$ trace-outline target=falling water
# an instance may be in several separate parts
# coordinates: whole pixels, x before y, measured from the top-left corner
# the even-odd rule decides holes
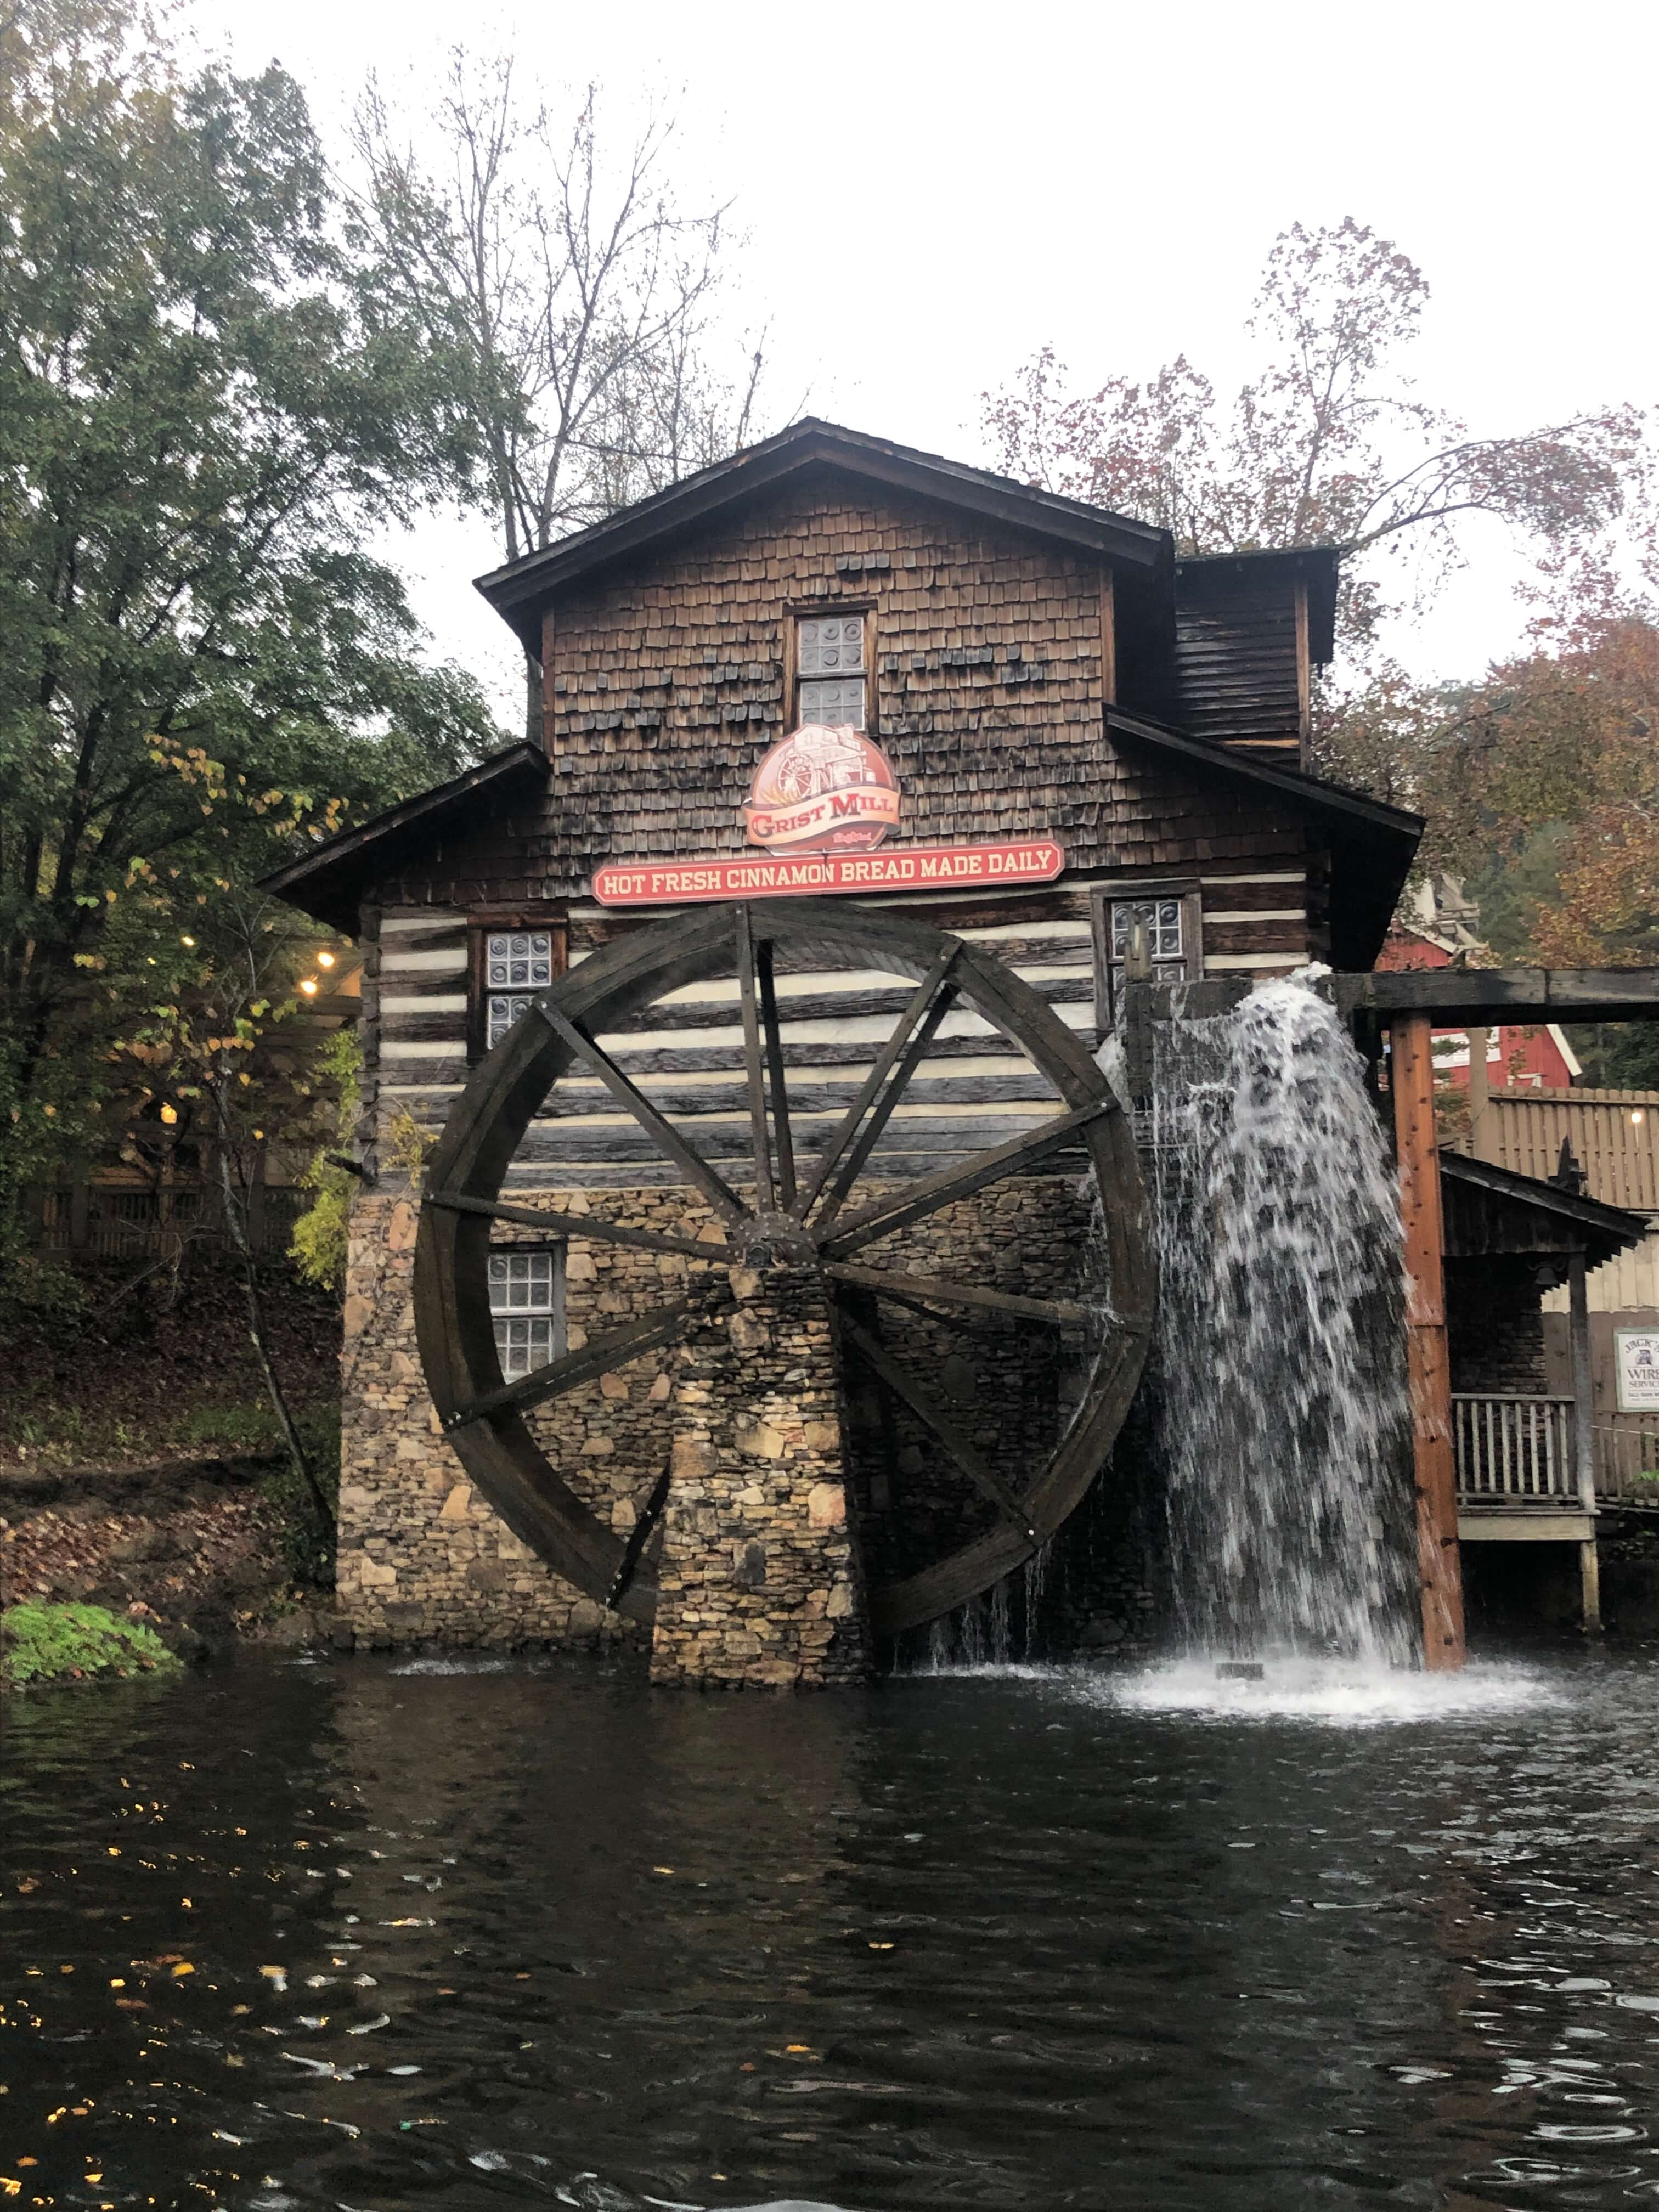
[[[1045,1543],[1027,1559],[1023,1568],[1023,1636],[1022,1656],[1028,1660],[1033,1656],[1036,1647],[1038,1615],[1046,1588],[1051,1547],[1050,1543]]]
[[[1290,980],[1256,989],[1228,1016],[1158,1024],[1152,1135],[1161,1285],[1158,1328],[1163,1438],[1179,1620],[1190,1649],[1212,1655],[1323,1652],[1400,1664],[1413,1652],[1402,1447],[1408,1413],[1400,1346],[1399,1200],[1381,1129],[1363,1085],[1363,1066],[1333,1008],[1312,989]]]

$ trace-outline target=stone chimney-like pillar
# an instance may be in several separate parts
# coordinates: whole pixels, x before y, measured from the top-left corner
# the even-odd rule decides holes
[[[846,1418],[827,1291],[809,1241],[793,1220],[772,1216],[758,1221],[731,1277],[738,1304],[724,1324],[696,1333],[677,1360],[672,1479],[661,1552],[651,1670],[653,1682],[691,1686],[819,1686],[864,1680],[872,1659],[865,1590],[849,1495]]]

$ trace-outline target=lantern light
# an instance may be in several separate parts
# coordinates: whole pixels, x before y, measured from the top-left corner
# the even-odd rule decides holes
[[[308,996],[315,995],[319,987],[316,978],[307,978],[301,981],[299,987],[301,993]]]
[[[194,936],[185,933],[181,933],[180,942],[184,946],[193,949],[197,944]]]
[[[1645,1117],[1644,1109],[1638,1108],[1632,1112],[1630,1118],[1633,1126],[1639,1126],[1644,1123]]]
[[[175,1124],[179,1118],[176,1108],[170,1103],[163,1103],[160,1109],[160,1118],[163,1123],[170,1126]]]
[[[336,955],[328,951],[321,951],[317,956],[318,965],[324,969],[331,969],[336,963]]]

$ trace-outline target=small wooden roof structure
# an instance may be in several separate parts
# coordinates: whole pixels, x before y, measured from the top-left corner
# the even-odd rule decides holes
[[[1501,1255],[1570,1255],[1581,1251],[1592,1268],[1643,1243],[1648,1224],[1641,1216],[1547,1182],[1458,1153],[1440,1153],[1444,1256],[1449,1260],[1486,1258]]]

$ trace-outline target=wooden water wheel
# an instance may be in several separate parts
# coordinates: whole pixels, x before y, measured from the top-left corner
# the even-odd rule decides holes
[[[923,1544],[893,1541],[868,1574],[872,1627],[884,1637],[948,1613],[1032,1556],[1073,1510],[1106,1459],[1137,1385],[1150,1325],[1153,1275],[1133,1135],[1089,1049],[1031,988],[982,948],[913,920],[821,899],[706,908],[629,933],[545,989],[473,1073],[428,1164],[416,1261],[416,1316],[422,1359],[439,1416],[471,1480],[521,1540],[589,1596],[639,1620],[653,1614],[647,1539],[672,1486],[659,1463],[636,1469],[640,1513],[626,1540],[596,1514],[549,1460],[529,1416],[731,1316],[733,1268],[779,1255],[817,1274],[830,1301],[848,1403],[877,1407],[876,1429],[926,1441],[942,1468]],[[509,1382],[501,1375],[487,1280],[495,1224],[510,1237],[530,1229],[669,1263],[679,1278],[622,1322]],[[622,1194],[591,1189],[573,1212],[506,1201],[501,1188],[532,1122],[544,1127],[564,1086],[627,1118],[701,1217],[701,1233],[676,1234],[620,1220]],[[1024,1127],[1006,1141],[937,1145],[938,1166],[895,1179],[887,1168],[907,1093],[951,1016],[1027,1072]],[[872,969],[912,990],[854,1097],[802,1111],[812,1074],[786,1063],[789,976]],[[670,1017],[650,1011],[692,985],[731,1001],[741,1019],[742,1066],[728,1073],[726,1158],[670,1092],[652,1097],[617,1062],[629,1039]],[[1040,1449],[1025,1440],[999,1464],[995,1407],[969,1419],[940,1386],[947,1332],[965,1332],[970,1380],[984,1330],[1003,1331],[1002,1376],[1064,1369],[1068,1381]],[[1024,1260],[1007,1243],[1038,1176],[1074,1206],[1093,1181],[1092,1279],[1056,1297],[1052,1249],[1029,1254],[1036,1292],[1008,1286]],[[995,1283],[973,1279],[974,1214],[994,1194],[1001,1206]],[[883,1515],[902,1532],[906,1500],[883,1492]],[[556,1164],[544,1180],[558,1187],[581,1178]]]

